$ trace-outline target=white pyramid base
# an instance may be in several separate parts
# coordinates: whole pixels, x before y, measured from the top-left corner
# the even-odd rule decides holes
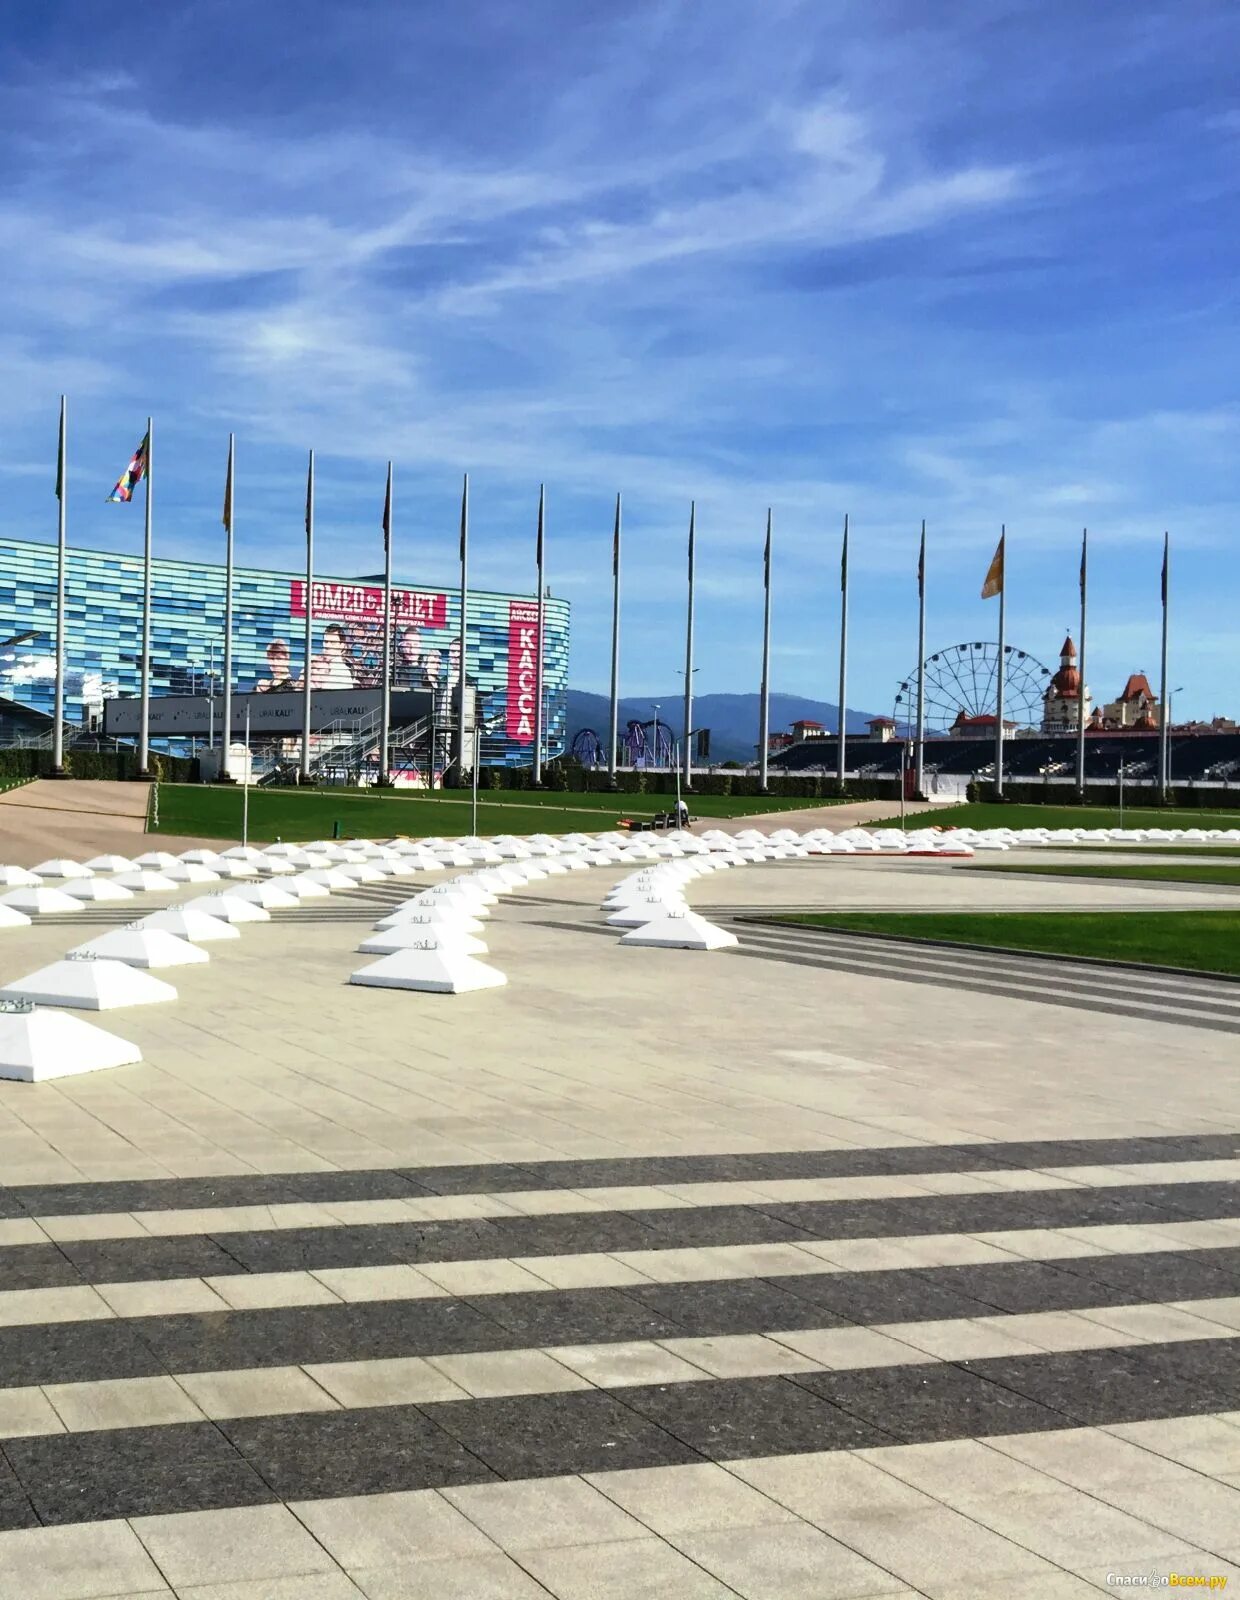
[[[146,970],[192,964],[203,964],[210,960],[209,954],[184,938],[166,930],[150,927],[115,929],[91,940],[71,952],[122,961],[128,965]]]
[[[373,924],[378,931],[411,927],[427,931],[446,928],[465,934],[477,935],[484,931],[484,922],[465,913],[446,909],[436,911],[422,906],[392,913]]]
[[[164,930],[195,944],[240,938],[239,930],[222,919],[181,907],[171,907],[143,917],[138,925],[143,928]]]
[[[502,986],[508,982],[505,974],[467,955],[442,950],[405,950],[387,956],[353,973],[348,981],[352,984],[453,994]]]
[[[173,986],[118,960],[102,959],[63,959],[5,986],[0,994],[37,1004],[96,1011],[176,1000],[177,992]]]
[[[683,911],[683,901],[669,897],[648,899],[640,903],[613,912],[605,918],[608,926],[624,928],[641,928],[658,919]]]
[[[358,953],[377,955],[386,955],[405,950],[436,949],[452,954],[476,956],[488,954],[488,947],[482,940],[472,935],[442,924],[433,926],[414,925],[376,932],[369,936],[357,947]]]
[[[739,942],[735,935],[712,924],[696,913],[688,912],[677,915],[666,915],[626,933],[619,942],[623,945],[704,950],[712,950],[736,947]]]
[[[0,1013],[0,1078],[30,1083],[142,1062],[140,1048],[82,1019],[62,1012],[33,1010]]]

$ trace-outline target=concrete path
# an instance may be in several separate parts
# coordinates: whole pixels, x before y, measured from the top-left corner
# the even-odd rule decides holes
[[[56,854],[80,861],[105,852],[133,855],[154,847],[174,852],[200,845],[218,847],[221,841],[160,834],[157,845],[146,842],[145,824],[151,786],[144,782],[41,779],[0,794],[0,863],[29,867]]]

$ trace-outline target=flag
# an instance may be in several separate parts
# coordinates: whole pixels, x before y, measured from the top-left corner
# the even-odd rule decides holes
[[[65,483],[65,458],[66,448],[65,425],[65,403],[62,398],[58,444],[56,487],[55,491],[57,499],[63,502]]]
[[[309,460],[306,496],[305,519],[305,529],[308,536],[312,535],[313,527],[314,493],[314,461],[313,452],[311,450]]]
[[[919,598],[924,598],[925,590],[925,541],[926,537],[925,522],[923,518],[921,533],[917,577]]]
[[[468,474],[464,474],[463,484],[460,529],[460,562],[465,563],[467,552],[468,520]]]
[[[688,541],[688,570],[690,579],[693,579],[695,536],[695,502],[691,502],[691,511]]]
[[[767,588],[770,586],[771,570],[772,511],[768,507],[768,514],[764,553],[764,581]]]
[[[621,525],[621,495],[618,491],[616,499],[616,509],[613,536],[613,577],[619,577]]]
[[[110,502],[130,502],[137,485],[146,475],[148,465],[149,445],[149,435],[146,435],[134,453],[126,470],[106,499]]]
[[[841,590],[846,593],[848,581],[848,555],[849,521],[848,514],[845,515],[841,559]]]
[[[538,512],[536,552],[536,562],[540,569],[543,565],[544,555],[544,522],[545,500],[545,487],[540,484],[540,494]]]
[[[981,591],[981,598],[986,599],[992,598],[1002,593],[1004,584],[1005,531],[1001,537],[985,577]]]
[[[390,462],[389,465],[382,518],[382,528],[384,539],[384,549],[385,557],[390,551],[392,498],[392,470]]]
[[[1168,600],[1169,558],[1169,534],[1165,532],[1164,537],[1164,553],[1161,574],[1161,600],[1165,610]]]
[[[233,531],[234,470],[234,452],[231,438],[230,438],[222,516],[222,524],[230,535]]]
[[[1082,600],[1085,600],[1087,579],[1087,530],[1083,530],[1079,580],[1079,587]]]

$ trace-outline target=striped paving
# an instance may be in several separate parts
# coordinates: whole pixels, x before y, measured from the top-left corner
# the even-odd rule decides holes
[[[967,1144],[20,1186],[0,1191],[0,1592],[24,1596],[197,1595],[202,1600],[360,1596],[753,1597],[1098,1593],[1109,1571],[1233,1575],[1240,1548],[1240,1141],[1228,1134],[1180,1137]]]

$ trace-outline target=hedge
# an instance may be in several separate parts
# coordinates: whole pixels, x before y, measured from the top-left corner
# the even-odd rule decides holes
[[[575,763],[559,760],[544,766],[542,789],[575,792],[609,792],[672,796],[678,791],[676,771],[618,771],[613,785],[605,769],[585,768]],[[766,792],[773,798],[802,798],[808,800],[900,798],[899,777],[850,779],[841,787],[836,777],[818,775],[786,775],[772,771]],[[713,772],[695,771],[690,792],[702,795],[760,798],[764,792],[757,774],[717,769]],[[491,790],[522,790],[532,788],[532,768],[484,767],[480,774],[480,786]]]
[[[123,780],[135,777],[137,772],[137,756],[134,750],[102,751],[67,749],[64,754],[64,766],[69,777],[86,780]],[[52,776],[54,772],[52,751],[43,748],[11,747],[0,750],[0,780],[26,780]],[[156,776],[167,781],[194,782],[199,778],[199,764],[195,759],[152,754],[151,764]]]
[[[1005,781],[1003,795],[996,795],[993,783],[971,783],[967,791],[967,800],[994,804],[1047,805],[1056,807],[1099,806],[1118,807],[1120,800],[1120,785],[1089,783],[1083,797],[1072,784],[1048,785],[1037,781],[1021,782]],[[1185,786],[1169,789],[1165,801],[1155,786],[1131,783],[1123,786],[1124,805],[1132,809],[1151,810],[1160,809],[1222,811],[1240,809],[1240,788]]]

